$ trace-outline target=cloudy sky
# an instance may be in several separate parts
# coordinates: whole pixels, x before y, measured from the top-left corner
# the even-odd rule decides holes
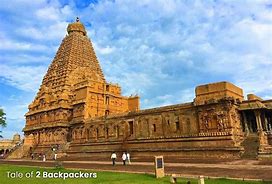
[[[25,124],[24,115],[27,111],[27,107],[34,97],[48,66],[52,60],[58,47],[66,33],[67,24],[74,21],[77,15],[85,25],[88,31],[88,35],[92,40],[107,81],[121,84],[124,95],[137,94],[141,95],[141,108],[146,108],[192,101],[194,97],[194,89],[196,85],[219,81],[229,81],[243,88],[245,94],[254,93],[266,99],[272,97],[272,0],[202,0],[102,0],[76,1],[70,0],[2,0],[0,6],[0,105],[6,113],[8,126],[4,130],[3,134],[6,139],[16,132],[20,133]]]

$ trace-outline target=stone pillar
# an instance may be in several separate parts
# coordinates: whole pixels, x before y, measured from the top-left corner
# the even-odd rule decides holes
[[[120,132],[119,134],[120,129],[119,125],[116,125],[116,136],[118,140],[119,136]]]
[[[272,130],[271,123],[271,117],[267,117],[268,123],[267,121],[268,125],[268,131],[271,131]]]
[[[255,110],[254,113],[256,118],[257,128],[258,131],[262,131],[263,130],[261,120],[261,112],[259,110]]]
[[[265,130],[268,131],[269,130],[268,127],[268,119],[266,115],[264,113],[264,122]]]
[[[85,141],[88,142],[90,136],[89,133],[89,128],[85,128]]]
[[[37,144],[40,144],[40,138],[41,140],[40,135],[41,137],[40,133],[41,134],[39,130],[37,133]]]
[[[248,135],[249,131],[248,123],[246,115],[244,111],[242,111],[243,119],[245,121],[243,121],[245,129],[245,131]]]

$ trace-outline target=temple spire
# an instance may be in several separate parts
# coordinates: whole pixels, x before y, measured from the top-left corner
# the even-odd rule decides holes
[[[68,25],[67,30],[68,34],[75,32],[83,34],[84,36],[88,34],[87,33],[85,27],[80,21],[79,17],[76,17],[76,22],[71,23]]]

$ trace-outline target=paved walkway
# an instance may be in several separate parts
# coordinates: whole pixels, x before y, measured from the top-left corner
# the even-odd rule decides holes
[[[221,177],[244,178],[271,180],[272,182],[272,164],[255,160],[238,160],[234,161],[230,161],[217,163],[188,163],[188,161],[185,163],[182,162],[178,163],[165,163],[165,170],[166,174],[170,174],[193,175],[197,176],[202,175],[212,177]],[[71,168],[86,169],[108,171],[120,172],[143,173],[154,173],[154,163],[150,162],[132,162],[132,165],[123,166],[121,162],[117,162],[116,166],[112,166],[110,161],[62,161],[64,168]],[[5,163],[9,164],[22,165],[38,166],[49,167],[54,167],[56,163],[55,161],[49,160],[45,162],[37,160],[0,160],[0,165]]]
[[[186,167],[205,168],[218,168],[229,169],[234,167],[237,169],[268,169],[272,170],[272,165],[260,165],[258,160],[242,160],[240,161],[236,161],[217,163],[219,164],[195,163],[165,163],[165,167]],[[113,163],[110,161],[62,161],[62,163],[77,164],[91,164],[106,165],[110,165]],[[14,162],[30,162],[44,163],[43,161],[37,160],[31,160],[27,159],[21,160],[10,159],[7,161]],[[155,164],[152,162],[133,162],[132,165],[139,166],[152,166]],[[55,163],[55,161],[53,160],[48,160],[45,162],[51,163]],[[116,162],[116,165],[121,165],[124,163],[122,162]]]

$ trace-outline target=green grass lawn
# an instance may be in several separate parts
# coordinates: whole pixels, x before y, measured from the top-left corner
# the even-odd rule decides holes
[[[85,179],[87,178],[65,179],[56,178],[43,178],[41,173],[40,177],[40,178],[34,177],[38,172],[42,173],[45,172],[50,172],[73,173],[78,173],[80,170],[59,169],[49,168],[42,168],[22,166],[6,165],[2,164],[0,167],[0,183],[3,184],[33,184],[31,183],[40,184],[83,184],[109,184],[107,183],[114,184],[165,184],[169,183],[169,176],[161,179],[156,179],[153,175],[143,174],[116,173],[110,172],[97,172],[97,178],[91,178]],[[221,179],[206,179],[204,184],[260,184],[264,182],[250,182],[240,181]],[[23,173],[23,178],[8,178],[8,172],[12,173],[17,172]],[[192,184],[197,184],[197,180],[187,179],[182,179],[184,180],[179,179],[177,183],[186,183],[190,180]],[[33,177],[29,178],[26,177],[26,174],[32,172],[34,173]],[[81,172],[94,173],[94,171],[83,170]],[[267,184],[270,182],[265,182]]]

